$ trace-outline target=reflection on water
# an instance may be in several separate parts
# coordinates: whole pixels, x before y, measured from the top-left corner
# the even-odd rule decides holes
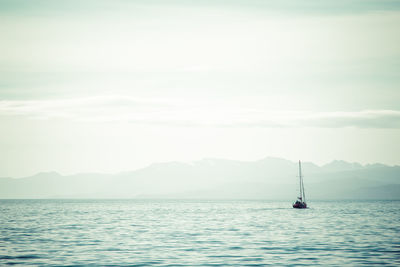
[[[290,202],[252,201],[150,200],[0,200],[0,264],[65,265],[132,265],[136,266],[171,265],[203,266],[208,265],[307,265],[351,265],[381,264],[400,265],[400,201],[365,201],[309,202],[311,208],[303,210],[293,209]]]

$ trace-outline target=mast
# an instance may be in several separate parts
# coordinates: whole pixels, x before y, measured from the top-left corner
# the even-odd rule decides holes
[[[301,164],[299,159],[299,180],[300,178],[299,182],[300,192],[299,198],[302,199],[302,183],[301,168]]]
[[[302,193],[302,198],[303,202],[306,202],[305,197],[304,185],[303,180],[303,176],[301,174],[301,164],[299,160],[299,168],[300,174]]]

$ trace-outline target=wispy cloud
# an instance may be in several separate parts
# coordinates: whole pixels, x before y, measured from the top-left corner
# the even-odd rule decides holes
[[[400,128],[400,110],[362,110],[364,111],[346,112],[329,112],[321,113],[311,116],[310,120],[306,121],[304,125],[314,125],[320,127],[338,128],[343,127],[373,128]]]
[[[141,124],[154,124],[174,126],[211,127],[266,127],[270,128],[289,127],[310,127],[333,128],[351,127],[364,128],[400,128],[400,110],[373,110],[326,112],[272,110],[257,108],[236,107],[229,104],[209,104],[201,102],[195,102],[171,99],[137,98],[115,95],[69,99],[43,100],[0,100],[0,115],[22,116],[34,119],[46,120],[59,119],[86,122],[121,122]]]

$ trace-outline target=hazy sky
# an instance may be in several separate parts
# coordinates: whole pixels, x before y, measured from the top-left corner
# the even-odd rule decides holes
[[[171,1],[167,0],[119,1],[50,1],[0,0],[0,176],[26,176],[42,171],[57,171],[64,174],[80,172],[115,172],[134,169],[159,161],[188,161],[209,157],[250,160],[273,156],[294,160],[301,159],[323,164],[334,159],[372,163],[400,164],[400,1],[370,0],[291,0]]]

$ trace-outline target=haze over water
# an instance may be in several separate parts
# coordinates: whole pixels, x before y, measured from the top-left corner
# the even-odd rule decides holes
[[[104,265],[159,266],[209,266],[232,265],[242,266],[287,265],[321,265],[338,266],[383,265],[394,266],[400,264],[400,201],[309,201],[310,208],[305,210],[292,209],[290,202],[214,200],[0,200],[0,264],[57,265]]]

